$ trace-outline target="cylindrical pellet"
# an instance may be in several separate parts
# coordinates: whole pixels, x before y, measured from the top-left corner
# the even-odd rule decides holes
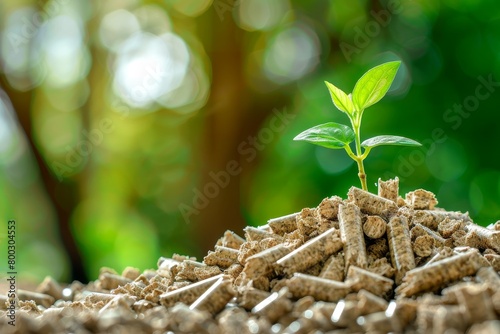
[[[398,208],[395,202],[391,200],[372,194],[368,192],[355,187],[351,187],[348,193],[348,198],[356,204],[362,212],[371,215],[377,215],[388,218],[397,212]]]
[[[359,208],[355,205],[351,203],[346,204],[341,204],[339,208],[339,218],[341,237],[342,241],[344,244],[344,257],[347,270],[350,265],[355,265],[362,268],[367,268],[368,262],[364,237],[361,220],[361,214]]]
[[[291,249],[283,244],[278,245],[265,250],[247,258],[245,266],[244,271],[248,278],[253,279],[270,274],[273,270],[277,260],[290,253]]]
[[[406,272],[415,268],[415,261],[409,233],[407,221],[405,217],[394,216],[389,222],[387,232],[389,247],[389,252],[390,250],[392,264],[396,271],[396,275],[395,279],[397,284],[400,284]]]
[[[414,209],[421,210],[430,210],[434,209],[435,205],[438,203],[433,193],[422,189],[417,189],[406,194],[406,198],[405,201],[407,206]]]
[[[292,307],[292,303],[288,297],[289,293],[286,287],[280,290],[279,292],[275,292],[258,304],[252,309],[252,313],[262,316],[267,317],[271,323],[275,322],[281,317],[285,314],[291,311]]]
[[[379,177],[378,182],[378,196],[390,200],[397,203],[397,199],[399,194],[399,181],[398,177],[394,177],[396,178],[385,181],[382,181]]]
[[[336,281],[340,282],[344,280],[345,273],[344,271],[345,265],[344,256],[341,252],[335,255],[331,255],[329,259],[325,263],[319,275],[319,277]]]
[[[348,282],[351,286],[352,291],[356,292],[362,289],[366,290],[378,296],[383,298],[387,298],[392,291],[394,281],[390,279],[385,277],[368,271],[355,266],[350,266],[348,270],[347,278],[346,282]]]
[[[294,298],[301,298],[307,296],[312,296],[314,299],[329,302],[335,302],[345,297],[350,292],[350,286],[343,282],[339,282],[314,276],[304,274],[296,273],[292,278],[288,280],[287,286]]]
[[[186,286],[185,286],[176,290],[165,293],[160,296],[160,303],[166,307],[170,307],[178,302],[182,302],[188,305],[193,302],[218,280],[224,276],[221,274]]]
[[[328,230],[322,234],[310,240],[298,248],[283,257],[277,261],[277,264],[279,271],[289,276],[296,272],[300,272],[318,263],[326,258],[330,255],[339,251],[343,245],[336,229],[334,228]]]
[[[381,217],[377,216],[367,216],[365,223],[363,224],[363,228],[364,234],[368,237],[372,239],[376,239],[380,238],[385,235],[387,226],[387,224]]]
[[[474,274],[483,266],[485,266],[484,261],[476,250],[456,255],[436,262],[428,266],[417,268],[407,272],[403,283],[396,290],[397,294],[404,297],[409,297],[421,292],[430,291],[445,284]]]
[[[190,305],[190,310],[195,310],[206,311],[212,314],[216,314],[220,312],[226,305],[236,294],[232,287],[232,282],[224,277],[220,277],[217,281],[196,300]]]
[[[210,266],[218,266],[222,268],[228,268],[233,264],[238,262],[238,258],[239,252],[235,249],[222,246],[215,246],[215,252],[209,251],[208,255],[204,257],[204,263]]]
[[[268,224],[273,232],[274,233],[278,235],[283,236],[288,233],[290,233],[297,229],[297,226],[296,219],[299,213],[295,213],[288,215],[268,220]]]

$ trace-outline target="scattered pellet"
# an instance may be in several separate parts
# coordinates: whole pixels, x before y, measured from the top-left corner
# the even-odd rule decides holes
[[[491,267],[483,267],[478,270],[476,277],[480,282],[489,284],[491,286],[500,291],[500,277],[498,273]]]
[[[289,293],[288,288],[285,287],[278,291],[273,293],[254,307],[251,312],[258,315],[267,317],[271,323],[274,323],[281,317],[292,310],[292,303],[289,298]]]
[[[479,268],[485,266],[484,261],[476,249],[471,251],[453,256],[433,263],[427,266],[417,268],[407,272],[403,282],[396,290],[396,294],[405,297],[413,296],[421,292],[430,291],[438,288],[442,286],[446,283],[452,282],[464,277],[475,274]]]
[[[283,242],[283,237],[260,228],[256,228],[251,226],[248,226],[244,228],[245,236],[246,241],[260,241],[264,239],[269,238],[277,239],[278,242]]]
[[[216,246],[221,246],[231,248],[238,250],[240,247],[245,241],[245,240],[234,232],[229,230],[228,230],[224,233],[223,237],[218,240]]]
[[[227,308],[220,313],[216,318],[218,324],[218,328],[221,333],[239,333],[246,334],[244,329],[242,325],[246,323],[249,317],[246,311],[239,308]]]
[[[436,204],[438,203],[433,193],[422,189],[417,189],[406,194],[405,198],[406,205],[411,208],[418,210],[433,210]]]
[[[239,292],[238,299],[238,305],[242,307],[247,310],[251,310],[253,308],[258,304],[265,299],[270,296],[269,292],[258,289],[252,288],[246,288]]]
[[[199,262],[191,260],[184,260],[183,262],[179,264],[176,268],[176,273],[177,271],[175,278],[176,281],[182,280],[186,280],[194,282],[198,281],[198,275],[195,269],[200,268],[206,267],[206,264]]]
[[[434,231],[423,225],[418,223],[415,223],[412,228],[410,232],[410,234],[411,238],[414,242],[417,237],[427,235],[433,238],[435,241],[434,246],[439,247],[446,246],[451,247],[453,244],[452,240],[443,238],[439,233]]]
[[[492,321],[486,321],[482,323],[473,325],[469,330],[467,333],[470,334],[477,334],[496,333],[500,333],[500,320],[494,320]]]
[[[307,238],[313,237],[313,233],[318,233],[318,227],[320,223],[321,219],[316,211],[316,208],[311,209],[309,208],[303,208],[297,217],[297,228],[300,232],[303,235]]]
[[[116,288],[119,286],[123,286],[132,281],[132,280],[121,276],[117,274],[104,272],[105,273],[100,274],[99,277],[99,281],[102,288],[107,290],[111,290]]]
[[[269,248],[246,259],[246,263],[244,269],[245,274],[251,279],[266,275],[266,276],[273,272],[277,260],[290,253],[291,249],[284,244],[280,244],[273,247]]]
[[[160,296],[160,303],[166,307],[170,307],[178,302],[182,302],[186,304],[190,304],[196,300],[200,296],[211,286],[218,280],[224,276],[222,274],[185,286],[180,288],[173,291],[167,292]]]
[[[500,272],[500,255],[496,254],[485,254],[484,257],[495,271]]]
[[[443,333],[448,332],[454,330],[459,333],[464,333],[467,326],[465,319],[464,319],[461,307],[453,305],[438,305],[432,317],[432,321],[433,329],[435,333]]]
[[[293,277],[288,280],[287,286],[293,297],[298,298],[309,296],[311,296],[317,300],[329,302],[335,302],[345,297],[350,292],[350,285],[343,282],[339,282],[304,274],[296,273]]]
[[[466,222],[462,220],[457,220],[446,218],[438,224],[438,226],[437,230],[442,237],[445,238],[450,238],[454,232],[455,232],[459,230],[463,230],[466,224]]]
[[[393,285],[394,281],[390,279],[355,266],[349,266],[348,273],[346,279],[350,286],[352,291],[357,292],[363,289],[376,295],[383,298],[388,298],[392,290]]]
[[[398,208],[395,202],[391,200],[372,194],[368,192],[355,187],[351,187],[348,193],[349,200],[353,201],[360,210],[364,213],[371,215],[378,215],[382,217],[389,217],[397,212]]]
[[[49,295],[42,293],[33,292],[21,289],[17,289],[17,296],[20,301],[25,301],[32,300],[38,305],[40,305],[46,308],[50,307],[55,302],[55,298],[50,295]]]
[[[395,215],[389,222],[387,232],[391,261],[393,266],[396,271],[395,278],[396,283],[400,284],[406,272],[415,268],[415,261],[409,233],[407,219],[403,216],[399,217]]]
[[[366,290],[362,289],[358,291],[358,297],[359,301],[358,305],[359,309],[359,314],[362,315],[379,312],[386,310],[388,303],[386,300]]]
[[[351,203],[344,204],[341,204],[339,208],[339,218],[341,239],[344,245],[344,257],[346,266],[345,270],[347,270],[350,265],[355,265],[362,268],[366,268],[368,264],[368,260],[366,252],[366,248],[362,226],[360,209],[355,205]]]
[[[389,263],[387,259],[388,258],[383,257],[374,261],[369,265],[368,270],[369,271],[376,274],[389,278],[393,278],[395,274],[395,270]]]
[[[373,241],[371,241],[371,243],[367,248],[367,253],[370,260],[371,261],[385,257],[389,252],[389,248],[388,243],[386,238],[380,238]]]
[[[222,276],[212,285],[197,299],[190,305],[190,310],[195,310],[206,311],[212,314],[216,314],[222,310],[226,305],[237,293],[233,290],[231,280],[227,279],[226,277]]]
[[[422,257],[427,257],[431,255],[434,247],[435,240],[429,235],[421,235],[416,238],[413,244],[413,250],[416,255]]]
[[[411,222],[414,224],[419,223],[433,230],[437,230],[439,224],[447,219],[454,220],[460,220],[465,222],[469,222],[470,220],[468,213],[454,212],[449,211],[433,210],[415,210],[411,212]]]
[[[330,256],[323,266],[321,271],[319,277],[336,281],[343,281],[345,276],[344,269],[345,267],[344,254],[340,252]]]
[[[487,286],[478,284],[467,284],[460,289],[458,295],[458,300],[460,305],[465,308],[464,315],[469,324],[491,320],[495,320],[496,316],[491,299],[487,290]]]
[[[470,234],[477,236],[478,240],[476,247],[484,249],[489,248],[494,249],[498,253],[500,253],[500,231],[495,231],[473,224],[468,224],[464,227],[468,232]]]
[[[47,276],[37,288],[37,292],[48,295],[52,296],[56,300],[63,299],[64,297],[62,292],[63,290],[59,283],[49,276]]]
[[[372,239],[376,239],[380,238],[385,235],[386,232],[387,224],[381,217],[377,216],[367,216],[366,219],[365,223],[363,224],[363,228],[364,234],[368,237]]]
[[[278,235],[283,236],[288,233],[290,233],[296,230],[297,228],[297,224],[296,220],[299,213],[294,213],[288,215],[268,220],[268,224],[273,232],[274,233]]]
[[[338,214],[339,206],[342,202],[342,199],[338,196],[334,196],[327,198],[323,199],[321,203],[318,206],[318,212],[321,217],[330,220],[338,220]]]
[[[277,270],[289,276],[296,272],[300,272],[324,260],[330,255],[339,251],[343,245],[338,232],[334,227],[333,229],[328,230],[322,234],[310,240],[298,248],[283,257],[277,261]]]
[[[209,251],[208,255],[204,257],[204,263],[210,266],[218,266],[222,268],[227,268],[238,261],[239,252],[235,249],[222,246],[215,246],[215,252]]]
[[[232,265],[224,271],[224,274],[228,275],[234,279],[235,279],[240,275],[244,268],[241,264],[237,263],[236,263]],[[210,278],[212,276],[211,274]],[[216,268],[218,267],[213,267]],[[214,274],[213,276],[215,276]],[[206,278],[208,278],[207,276]]]
[[[356,321],[360,311],[357,304],[357,301],[345,300],[341,300],[337,303],[336,307],[331,316],[331,320],[334,325],[338,327],[348,328],[350,332],[357,332],[361,329],[359,325]]]
[[[379,177],[378,182],[378,196],[392,201],[397,203],[397,201],[399,193],[399,181],[398,177],[394,177],[396,178],[385,181],[382,181]]]

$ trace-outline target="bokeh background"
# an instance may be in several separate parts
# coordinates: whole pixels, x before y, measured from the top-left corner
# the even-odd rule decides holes
[[[180,253],[202,257],[227,228],[240,233],[244,225],[264,225],[268,219],[317,205],[325,196],[345,195],[351,185],[359,186],[356,165],[342,152],[291,141],[295,135],[311,126],[329,121],[347,124],[348,118],[333,107],[323,80],[328,80],[349,93],[357,80],[367,69],[386,61],[399,60],[403,62],[389,95],[365,112],[362,138],[383,134],[403,135],[424,142],[424,148],[383,147],[374,149],[365,162],[370,190],[376,192],[376,179],[400,176],[402,194],[419,187],[435,192],[442,208],[469,212],[476,222],[486,226],[500,218],[499,101],[500,97],[500,8],[495,0],[344,1],[254,0],[90,0],[1,0],[0,5],[0,212],[5,232],[0,232],[1,244],[6,244],[6,220],[17,220],[17,264],[20,280],[38,282],[48,274],[62,281],[95,279],[101,266],[155,268],[158,257]]]

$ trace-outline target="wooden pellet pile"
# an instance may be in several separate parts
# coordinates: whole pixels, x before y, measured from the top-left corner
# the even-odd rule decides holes
[[[474,224],[467,214],[437,209],[435,195],[422,189],[407,193],[404,199],[398,196],[398,179],[378,183],[379,195],[374,195],[352,186],[345,201],[336,196],[324,199],[316,208],[307,208],[298,213],[274,219],[259,228],[246,227],[243,238],[228,230],[202,261],[179,255],[159,259],[157,269],[142,272],[128,267],[121,275],[108,268],[102,269],[98,280],[86,285],[76,282],[64,287],[49,277],[39,286],[37,292],[18,291],[19,296],[16,327],[8,326],[5,311],[0,311],[0,333],[328,333],[500,333],[500,221],[486,228]],[[8,301],[6,296],[0,296],[0,305]]]

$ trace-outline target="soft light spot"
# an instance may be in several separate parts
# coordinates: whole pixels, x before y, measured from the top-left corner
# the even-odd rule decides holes
[[[243,29],[248,31],[263,30],[268,30],[276,26],[285,16],[290,9],[289,1],[285,0],[275,0],[271,1],[265,0],[247,0],[245,1],[240,1],[237,12],[236,20],[238,25]]]

